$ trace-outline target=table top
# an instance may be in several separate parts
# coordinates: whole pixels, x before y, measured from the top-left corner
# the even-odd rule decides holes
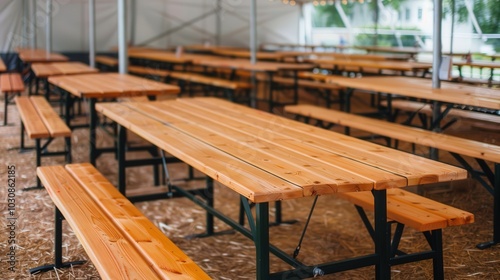
[[[330,58],[350,60],[372,60],[376,61],[389,60],[399,60],[406,61],[410,59],[411,57],[407,55],[403,54],[362,54],[358,53],[326,52],[321,52],[309,51],[311,52],[303,51],[278,51],[275,53],[278,53],[285,57],[287,57],[314,56],[310,58]]]
[[[48,78],[49,83],[53,84],[63,89],[80,98],[112,98],[128,96],[154,95],[167,94],[177,94],[181,91],[178,86],[166,84],[143,78],[126,74],[110,73],[99,73],[95,74],[86,74],[63,76],[53,76]]]
[[[206,60],[218,59],[218,60],[222,59],[221,57],[212,55],[185,53],[178,55],[176,53],[167,51],[141,51],[139,52],[133,52],[128,54],[129,57],[134,58],[165,62],[171,63],[182,64],[188,64],[195,63],[199,61]]]
[[[1,58],[0,59],[0,72],[5,72],[7,70],[6,66]]]
[[[258,61],[253,65],[250,60],[240,59],[213,59],[211,60],[203,60],[196,63],[200,65],[218,68],[228,68],[241,70],[254,71],[276,72],[282,70],[309,70],[315,67],[311,64],[299,63],[292,63],[270,62]]]
[[[239,58],[250,58],[252,53],[248,50],[228,49],[227,49],[216,49],[211,52],[218,55]],[[280,60],[287,56],[280,52],[269,52],[257,51],[256,54],[256,58],[260,60]]]
[[[88,65],[80,62],[57,62],[53,63],[35,63],[31,65],[32,70],[37,77],[42,78],[59,75],[71,75],[78,74],[95,73],[99,71],[99,70]]]
[[[167,101],[145,102],[98,103],[96,108],[103,114],[157,146],[218,181],[254,202],[264,202],[344,192],[378,190],[463,179],[467,178],[467,172],[463,169],[334,132],[312,126],[220,99],[219,98],[182,98]]]
[[[430,63],[415,62],[409,61],[385,61],[363,60],[351,60],[345,59],[323,58],[318,58],[316,59],[306,59],[306,61],[320,65],[345,66],[356,67],[381,69],[403,71],[426,70],[432,68],[432,64]]]
[[[432,88],[432,81],[428,79],[409,77],[390,77],[386,76],[372,77],[351,78],[338,76],[332,76],[326,81],[346,87],[360,89],[369,91],[403,95],[408,97],[412,97],[449,103],[474,106],[496,110],[500,110],[500,90],[482,87],[478,87],[454,83],[441,82],[441,88],[436,89]]]
[[[57,53],[47,53],[47,51],[43,49],[18,49],[17,51],[20,59],[24,62],[26,63],[45,62],[60,62],[67,61],[70,59],[69,58],[61,54]]]

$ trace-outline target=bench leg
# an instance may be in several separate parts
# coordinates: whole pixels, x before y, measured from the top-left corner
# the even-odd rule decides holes
[[[66,163],[70,163],[72,162],[71,147],[71,137],[66,137],[65,140],[65,145],[66,159]]]
[[[55,219],[54,226],[55,224],[54,233],[55,237],[54,242],[54,264],[40,266],[28,270],[30,274],[35,274],[53,270],[57,268],[63,268],[70,267],[76,265],[82,265],[87,261],[77,261],[65,263],[62,262],[62,222],[64,218],[63,216],[57,207],[55,207]]]
[[[439,280],[444,279],[443,257],[442,240],[442,229],[432,230],[432,234],[431,238],[432,242],[431,246],[435,253],[435,255],[433,258],[433,264],[434,278],[435,280]]]

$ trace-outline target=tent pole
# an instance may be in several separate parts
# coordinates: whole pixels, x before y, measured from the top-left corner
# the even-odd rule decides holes
[[[256,57],[256,39],[257,35],[256,26],[256,0],[251,0],[250,19],[250,60],[252,64],[255,64],[257,60]],[[252,71],[251,81],[252,85],[251,98],[250,106],[253,108],[257,108],[257,92],[255,72]]]
[[[119,51],[118,55],[119,61],[119,74],[126,74],[128,66],[127,55],[127,49],[126,26],[126,0],[118,0],[118,43]]]
[[[131,16],[130,29],[131,27],[130,34],[130,45],[134,46],[135,44],[136,26],[137,13],[136,11],[138,6],[136,0],[131,0]]]
[[[217,0],[217,4],[216,21],[216,32],[215,45],[220,46],[221,42],[222,25],[221,22],[221,11],[222,13],[221,4],[221,0]]]
[[[36,19],[37,7],[36,0],[32,0],[31,3],[31,9],[32,7],[31,14],[31,24],[32,34],[31,47],[34,49],[36,49],[37,45],[37,33],[36,28],[37,30]]]
[[[89,64],[90,66],[95,68],[95,63],[96,45],[95,41],[96,37],[95,31],[95,0],[89,0],[88,5],[89,3]]]
[[[441,32],[442,7],[442,0],[434,0],[434,12],[433,35],[433,63],[432,67],[433,71],[432,76],[432,88],[440,88],[439,70],[440,68],[442,51]]]
[[[47,0],[46,5],[46,52],[49,53],[52,51],[52,0]]]

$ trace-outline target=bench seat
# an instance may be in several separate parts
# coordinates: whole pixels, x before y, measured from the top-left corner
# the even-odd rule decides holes
[[[3,125],[6,126],[8,121],[8,105],[12,103],[13,98],[16,96],[20,96],[25,89],[23,81],[21,75],[18,73],[6,73],[0,75],[0,93],[4,93],[4,121]]]
[[[95,60],[96,64],[100,65],[100,70],[105,71],[116,71],[119,64],[119,60],[113,57],[102,55],[97,55],[99,56],[95,56]]]
[[[391,107],[393,110],[396,109],[395,113],[396,117],[400,110],[401,111],[414,112],[418,114],[423,114],[428,117],[432,117],[432,106],[429,104],[416,101],[406,100],[392,100]],[[468,110],[466,110],[455,108],[457,109],[451,108],[447,115],[447,116],[456,118],[460,118],[496,124],[500,124],[500,115],[491,114]],[[381,101],[380,105],[387,108],[387,101]],[[412,118],[409,118],[405,123],[411,122]],[[443,112],[446,108],[444,105],[442,109]],[[424,123],[424,128],[426,125]]]
[[[238,81],[234,81],[222,78],[203,75],[198,73],[190,72],[171,71],[141,66],[134,66],[136,65],[127,67],[130,73],[153,78],[157,80],[163,80],[168,82],[169,80],[173,79],[181,81],[182,92],[191,91],[191,86],[187,91],[185,88],[186,84],[198,84],[208,86],[217,89],[222,89],[226,91],[226,96],[229,100],[234,101],[236,92],[241,91],[247,94],[251,88],[251,84],[246,82]]]
[[[101,174],[91,165],[87,163],[62,166],[54,166],[38,167],[37,173],[56,207],[56,217],[61,214],[74,231],[90,259],[103,279],[212,279],[167,237],[126,198]],[[55,219],[55,252],[61,251],[62,239],[62,219]],[[62,256],[56,253],[55,264],[32,269],[31,273],[49,270],[54,267],[60,268],[69,265],[62,262]]]
[[[425,146],[484,160],[500,163],[500,147],[482,142],[462,138],[399,124],[339,111],[312,105],[301,104],[301,105],[289,106],[285,107],[285,112],[337,124],[366,131],[371,133]]]
[[[36,159],[36,166],[41,166],[41,157],[48,156],[56,156],[58,155],[65,156],[67,163],[71,162],[71,130],[55,111],[44,97],[40,96],[17,96],[15,101],[21,120],[20,147],[21,151],[26,149],[24,140],[25,134],[31,139],[35,141]],[[64,151],[53,152],[47,151],[47,147],[56,137],[63,137],[65,141],[65,146]],[[37,187],[41,188],[40,181],[37,180]],[[42,139],[46,139],[46,142],[42,144]]]
[[[450,226],[455,226],[467,224],[474,222],[474,215],[470,213],[441,203],[402,189],[387,189],[387,214],[389,219],[393,220],[422,232],[443,229]],[[349,201],[354,204],[373,212],[373,195],[369,192],[352,192],[350,193],[339,193],[338,196]]]

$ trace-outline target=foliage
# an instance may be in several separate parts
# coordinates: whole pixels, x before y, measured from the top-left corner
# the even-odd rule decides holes
[[[389,34],[377,34],[377,46],[398,46],[398,41],[395,35]],[[373,45],[374,40],[375,36],[374,34],[358,34],[355,39],[355,45],[364,46],[369,46]],[[401,35],[401,41],[403,46],[412,46],[416,45],[416,41],[414,35]],[[379,26],[378,29],[381,30],[386,29],[390,29],[390,27]],[[407,27],[403,30],[420,30],[417,28],[407,28]],[[374,28],[369,26],[366,28]]]
[[[483,33],[488,34],[496,34],[500,33],[500,0],[473,0],[473,12]],[[455,6],[456,22],[466,22],[469,18],[469,14],[464,0],[444,0],[444,11],[442,15],[447,16],[451,14],[453,3]],[[493,40],[492,43],[497,52],[500,51],[500,40]]]

